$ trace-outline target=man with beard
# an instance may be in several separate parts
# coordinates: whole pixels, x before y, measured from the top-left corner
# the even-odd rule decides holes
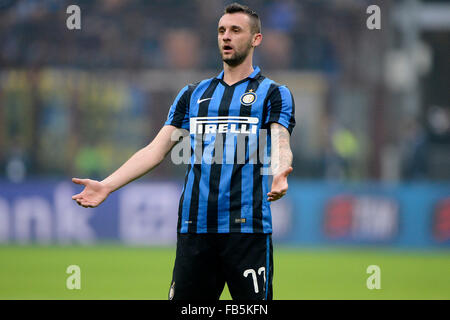
[[[179,93],[169,111],[167,121],[153,141],[134,155],[117,170],[103,181],[73,178],[73,182],[84,185],[84,191],[71,197],[84,207],[95,207],[104,201],[109,194],[150,171],[160,163],[178,141],[171,138],[175,131],[181,129],[189,130],[192,150],[181,197],[179,202],[176,257],[172,281],[169,292],[169,299],[182,300],[218,300],[226,282],[233,299],[243,300],[272,299],[273,256],[270,202],[278,200],[285,195],[288,188],[287,177],[292,171],[292,156],[289,139],[295,123],[293,98],[288,88],[262,76],[259,67],[254,67],[252,62],[254,50],[262,42],[261,25],[258,15],[246,6],[235,3],[226,7],[225,11],[218,24],[218,44],[223,63],[223,71],[216,77],[185,86]],[[259,158],[255,164],[254,155],[261,155],[261,140],[266,153],[271,155],[270,167],[273,178],[270,192],[268,174],[263,173],[266,163]],[[240,141],[245,141],[244,149],[238,147]],[[209,161],[211,157],[224,161]]]

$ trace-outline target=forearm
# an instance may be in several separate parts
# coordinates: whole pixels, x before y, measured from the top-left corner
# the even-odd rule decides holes
[[[108,188],[112,192],[118,189],[132,181],[136,180],[150,171],[160,163],[163,159],[157,153],[153,153],[151,148],[146,148],[141,149],[137,152],[129,159],[118,169],[108,177],[102,181]]]
[[[271,137],[272,141],[271,152],[271,170],[273,175],[280,173],[292,166],[293,155],[290,146],[290,135],[286,128],[281,125],[277,123],[271,123]]]
[[[137,179],[146,174],[160,164],[176,142],[170,139],[174,127],[170,128],[164,127],[151,143],[137,152],[112,174],[101,182],[106,185],[110,193]]]

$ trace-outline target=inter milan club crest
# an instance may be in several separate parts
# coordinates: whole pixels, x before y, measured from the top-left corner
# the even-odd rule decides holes
[[[240,100],[241,104],[245,106],[250,106],[256,101],[257,97],[256,93],[253,92],[253,89],[252,89],[245,93],[241,96]]]

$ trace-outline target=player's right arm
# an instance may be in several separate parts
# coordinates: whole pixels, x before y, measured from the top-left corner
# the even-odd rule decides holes
[[[108,177],[102,181],[98,181],[89,179],[85,179],[73,178],[72,181],[77,184],[84,185],[85,187],[82,192],[71,197],[79,204],[84,207],[95,207],[101,204],[107,198],[109,194],[144,175],[160,164],[173,147],[179,140],[172,139],[172,135],[177,128],[171,125],[164,125],[152,142],[138,151],[130,158],[118,169]]]

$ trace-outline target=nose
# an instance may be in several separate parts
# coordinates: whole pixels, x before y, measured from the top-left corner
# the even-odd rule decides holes
[[[230,35],[231,33],[227,30],[223,33],[222,40],[225,41],[230,41],[231,39]]]

